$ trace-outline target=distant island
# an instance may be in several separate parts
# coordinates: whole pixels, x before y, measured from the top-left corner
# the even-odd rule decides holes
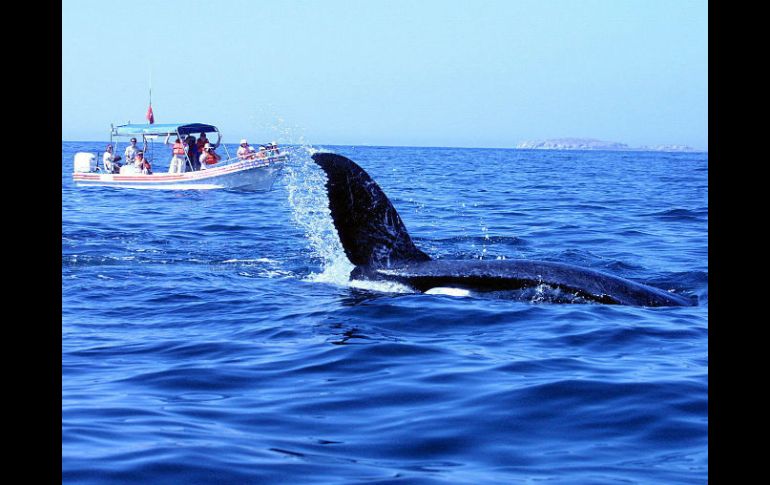
[[[599,150],[622,151],[657,151],[680,152],[698,152],[703,151],[684,145],[657,145],[651,146],[631,147],[624,143],[605,141],[588,138],[558,138],[539,141],[527,141],[517,144],[515,148],[524,149],[540,149],[563,150]]]

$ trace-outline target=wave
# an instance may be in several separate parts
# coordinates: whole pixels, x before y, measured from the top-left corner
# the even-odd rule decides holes
[[[467,243],[483,245],[484,244],[495,244],[515,246],[525,246],[529,244],[525,239],[514,236],[456,236],[447,238],[431,239],[427,241],[445,244],[467,244]],[[417,241],[421,241],[421,238],[413,238]]]
[[[694,209],[694,210],[682,208],[676,208],[672,209],[645,214],[644,215],[657,218],[666,221],[700,221],[704,219],[704,217],[708,217],[708,209]]]

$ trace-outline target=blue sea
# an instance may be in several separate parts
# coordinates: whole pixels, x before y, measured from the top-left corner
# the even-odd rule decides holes
[[[291,147],[291,159],[271,192],[159,191],[74,186],[71,179],[73,155],[80,150],[101,153],[105,142],[62,142],[62,482],[92,484],[160,483],[293,484],[403,483],[414,484],[556,483],[560,484],[707,483],[708,470],[708,153],[684,153],[298,145]],[[593,304],[556,304],[542,291],[506,298],[494,293],[459,296],[420,294],[394,283],[349,282],[349,264],[331,223],[322,172],[309,157],[313,150],[333,151],[356,161],[375,179],[394,204],[417,246],[436,259],[528,259],[564,262],[602,271],[698,299],[698,306],[654,308]]]

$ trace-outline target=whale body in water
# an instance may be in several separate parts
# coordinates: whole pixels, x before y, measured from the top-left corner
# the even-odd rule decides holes
[[[696,304],[693,300],[660,289],[594,270],[562,263],[524,260],[435,260],[415,246],[399,215],[381,188],[363,169],[350,159],[334,153],[314,153],[312,158],[327,174],[326,187],[332,219],[347,257],[356,266],[351,272],[351,279],[396,281],[424,293],[440,288],[455,288],[478,291],[524,290],[545,285],[586,300],[602,303],[656,307],[663,306],[691,306]]]

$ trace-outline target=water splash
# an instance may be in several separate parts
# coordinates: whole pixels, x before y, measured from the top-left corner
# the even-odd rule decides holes
[[[386,293],[410,293],[415,291],[400,283],[385,281],[350,280],[350,273],[354,267],[345,254],[328,207],[328,197],[325,185],[327,180],[325,173],[313,161],[311,157],[314,153],[324,151],[305,144],[294,151],[284,171],[289,203],[294,221],[304,232],[312,257],[320,261],[321,269],[319,273],[312,272],[304,279],[307,281],[324,283]]]
[[[350,287],[354,288],[385,293],[415,293],[415,290],[403,284],[397,282],[384,280],[380,281],[362,280],[351,280],[347,283]]]
[[[310,281],[330,283],[344,286],[348,286],[350,272],[354,267],[347,258],[332,220],[328,204],[328,198],[325,186],[326,174],[312,161],[311,154],[322,151],[304,143],[294,150],[290,159],[284,170],[284,174],[288,195],[288,200],[294,222],[304,231],[312,257],[319,259],[321,264],[321,273],[312,273],[306,278]]]
[[[254,108],[254,112],[249,118],[248,128],[253,132],[261,134],[264,137],[263,142],[272,141],[276,141],[282,146],[308,146],[304,134],[304,129],[298,125],[292,125],[279,114],[280,110],[271,103],[263,103]]]
[[[482,218],[479,223],[483,236],[482,249],[481,254],[478,259],[483,260],[487,255],[487,246],[490,240],[488,229],[487,225],[484,222]]]
[[[269,133],[284,146],[291,146],[291,155],[283,171],[283,176],[288,194],[288,201],[294,223],[303,230],[312,257],[320,261],[321,273],[310,273],[307,280],[346,285],[353,266],[348,261],[340,242],[328,208],[328,199],[325,187],[326,175],[312,160],[311,155],[322,150],[316,149],[305,139],[303,127],[290,125],[278,112],[272,104],[268,103],[260,106],[251,123],[259,133]]]

